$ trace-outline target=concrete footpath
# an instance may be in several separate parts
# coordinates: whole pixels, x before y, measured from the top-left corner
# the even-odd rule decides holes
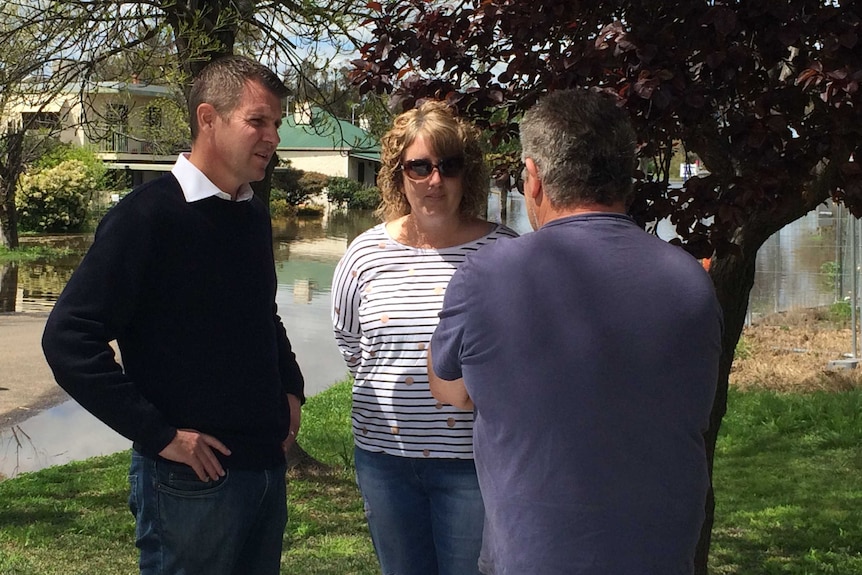
[[[41,338],[48,313],[0,313],[0,428],[8,428],[44,410],[68,399],[68,395],[56,384],[42,353]]]

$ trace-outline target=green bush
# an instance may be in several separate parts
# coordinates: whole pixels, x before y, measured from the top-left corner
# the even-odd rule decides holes
[[[294,215],[296,211],[295,204],[292,203],[290,194],[282,189],[273,187],[270,192],[270,214],[274,217],[281,217]]]
[[[272,214],[276,215],[275,207],[272,200],[280,200],[291,206],[296,206],[304,203],[307,199],[309,194],[304,190],[300,184],[300,179],[304,172],[289,165],[284,168],[276,170],[272,176],[272,188],[270,202],[270,209]]]
[[[746,339],[744,335],[741,335],[736,345],[734,355],[734,359],[749,359],[752,355],[752,351],[750,343]]]
[[[92,177],[98,178],[100,186],[102,185],[107,171],[101,159],[96,155],[94,151],[86,147],[74,146],[70,144],[60,144],[52,147],[37,160],[33,164],[33,169],[37,171],[55,167],[69,160],[77,160],[81,162],[85,165],[88,172]]]
[[[377,207],[380,201],[380,192],[378,188],[363,186],[360,182],[342,177],[330,177],[326,189],[327,196],[330,202],[340,207],[346,207],[350,209],[373,209]]]
[[[348,207],[354,209],[376,209],[380,203],[381,199],[381,193],[378,187],[373,186],[369,187],[363,187],[353,196],[352,201],[348,203]]]
[[[301,189],[309,196],[313,196],[321,193],[328,183],[329,177],[319,172],[308,171],[306,172],[302,172],[298,182]]]
[[[288,165],[274,172],[272,178],[273,194],[276,188],[279,190],[279,196],[272,195],[270,200],[277,199],[282,200],[290,206],[298,207],[308,202],[311,197],[320,193],[327,183],[328,177],[316,172],[306,172],[292,167]],[[271,212],[275,215],[275,211],[271,203]]]
[[[821,280],[821,285],[827,289],[835,289],[838,285],[842,273],[841,264],[835,261],[827,261],[820,266]]]
[[[844,300],[840,301],[837,301],[830,305],[829,308],[828,315],[830,320],[837,324],[847,324],[850,322],[852,315],[851,302],[848,300]]]
[[[15,199],[21,231],[47,233],[70,232],[80,231],[86,222],[89,204],[93,193],[100,189],[105,170],[101,163],[90,165],[79,159],[68,159],[52,167],[43,167],[21,177]]]
[[[327,197],[329,201],[339,207],[349,207],[349,203],[357,192],[358,193],[362,186],[359,182],[343,177],[330,177],[327,182],[326,191]]]

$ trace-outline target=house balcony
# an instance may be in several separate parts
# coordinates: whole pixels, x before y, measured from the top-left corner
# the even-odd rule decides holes
[[[153,154],[151,142],[136,138],[124,133],[114,132],[97,143],[97,152],[102,153],[129,154]]]
[[[114,132],[99,141],[94,143],[98,157],[112,168],[132,167],[132,169],[146,169],[151,168],[153,164],[160,166],[167,164],[172,165],[179,150],[173,150],[169,144],[158,144],[124,133]]]

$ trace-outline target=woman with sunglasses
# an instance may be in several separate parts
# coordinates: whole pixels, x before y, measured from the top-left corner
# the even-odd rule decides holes
[[[382,141],[382,165],[377,179],[383,198],[377,213],[384,222],[356,237],[335,270],[332,291],[334,332],[338,346],[354,378],[352,408],[356,475],[375,549],[383,574],[414,575],[467,575],[476,572],[482,537],[484,510],[473,461],[472,440],[473,413],[439,403],[430,394],[426,365],[427,346],[435,328],[448,280],[466,257],[493,241],[518,235],[507,227],[484,221],[490,179],[475,127],[456,116],[444,102],[429,102],[398,116]]]

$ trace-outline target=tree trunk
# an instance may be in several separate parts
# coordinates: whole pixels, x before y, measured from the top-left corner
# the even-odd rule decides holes
[[[18,268],[17,263],[13,262],[0,267],[0,313],[14,312],[16,307],[16,300],[18,281]]]
[[[330,466],[317,460],[310,455],[300,446],[298,442],[294,443],[287,453],[288,467],[288,471],[293,473],[313,475],[318,474],[325,473],[331,470]]]
[[[729,376],[736,345],[743,329],[749,294],[754,282],[756,254],[759,243],[751,252],[714,258],[710,266],[710,271],[723,312],[724,328],[722,339],[722,352],[719,364],[719,372],[716,392],[709,423],[709,428],[704,435],[710,480],[710,485],[705,506],[705,518],[695,556],[695,575],[707,575],[707,565],[715,514],[715,502],[712,484],[714,458],[716,443],[722,419],[726,413]]]
[[[0,192],[0,222],[0,245],[4,246],[11,249],[15,249],[19,247],[19,242],[17,226],[17,214],[14,201],[14,195],[6,191]]]
[[[15,132],[10,131],[5,134],[5,157],[0,164],[0,244],[11,249],[16,249],[19,245],[18,231],[17,227],[18,221],[15,203],[15,196],[18,179],[23,169],[23,163],[24,131]]]
[[[829,185],[809,186],[806,192],[786,196],[783,203],[751,212],[746,222],[740,225],[733,240],[739,251],[712,258],[710,273],[723,314],[724,327],[716,393],[709,423],[709,428],[704,435],[710,479],[710,485],[705,506],[705,518],[695,556],[695,575],[707,575],[708,558],[715,515],[715,501],[712,483],[715,449],[722,419],[727,410],[727,400],[730,372],[736,347],[743,329],[749,301],[749,295],[754,283],[756,256],[759,249],[772,234],[808,213],[829,198]]]
[[[279,158],[276,152],[274,153],[267,167],[264,179],[258,182],[253,182],[251,185],[255,195],[259,197],[264,204],[269,208],[270,203],[272,176],[275,168],[279,162]]]

